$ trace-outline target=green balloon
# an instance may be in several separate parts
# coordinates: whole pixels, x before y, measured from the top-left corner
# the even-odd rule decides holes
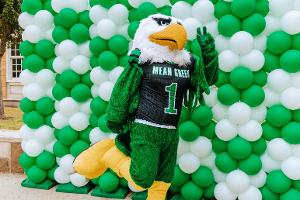
[[[103,52],[108,49],[108,44],[106,40],[101,38],[102,37],[96,36],[98,37],[93,38],[90,42],[89,46],[90,50],[94,55],[94,56],[98,56]]]
[[[93,83],[90,78],[90,71],[87,72],[81,76],[81,83],[85,84],[86,85],[91,88],[93,85]]]
[[[118,176],[117,176],[113,173],[109,171],[106,171],[99,179],[99,184],[100,188],[102,191],[110,193],[114,191],[118,188],[119,184],[119,180]]]
[[[98,186],[99,184],[99,178],[101,177],[98,177],[90,180],[94,185]]]
[[[46,151],[45,151],[39,155],[36,159],[36,165],[40,168],[44,170],[48,170],[52,168],[55,164],[56,163],[55,156],[53,154]]]
[[[52,118],[53,114],[50,115],[46,116],[45,117],[45,125],[50,126],[48,127],[54,128],[54,127],[51,120],[52,120]]]
[[[73,144],[72,144],[70,148],[70,152],[72,155],[72,156],[76,158],[79,154],[89,148],[90,146],[89,144],[82,140],[78,140]]]
[[[268,0],[256,0],[256,2],[255,13],[262,14],[260,15],[266,16],[268,14],[269,10],[269,4]]]
[[[46,0],[45,2],[44,0],[44,4],[43,7],[44,5],[44,10],[46,10],[50,12],[51,12],[52,15],[56,15],[56,12],[53,10],[51,2],[53,1],[50,0]]]
[[[97,115],[93,114],[91,114],[89,118],[89,120],[90,124],[93,128],[98,127],[98,121],[99,117]]]
[[[36,53],[41,57],[47,59],[45,58],[49,58],[53,56],[54,54],[54,45],[51,41],[47,40],[41,40],[36,44],[35,49]]]
[[[91,133],[92,127],[90,126],[84,130],[80,132],[79,137],[80,139],[89,144],[91,143],[89,137],[90,131]]]
[[[60,43],[65,40],[69,39],[69,33],[68,29],[65,28],[61,26],[55,26],[53,30],[52,35],[53,38],[56,43]]]
[[[197,125],[202,126],[208,125],[211,121],[213,117],[212,109],[207,106],[198,106],[193,112],[191,116],[191,120],[197,124]]]
[[[113,52],[114,53],[119,56],[127,53],[129,48],[129,42],[124,36],[120,35],[114,35],[108,42],[108,46],[109,50]]]
[[[237,67],[231,72],[229,78],[231,83],[235,88],[240,89],[245,89],[249,87],[253,82],[254,78],[252,71],[248,68],[244,67]]]
[[[21,44],[20,42],[19,49],[21,55],[26,57],[30,56],[30,55],[35,53],[35,45],[32,43],[28,41],[23,41]]]
[[[218,79],[215,85],[219,88],[224,85],[229,83],[229,79],[230,73],[222,71],[223,70],[218,70]]]
[[[35,158],[28,156],[24,151],[20,156],[18,160],[20,165],[23,169],[28,169],[34,165],[35,165]]]
[[[290,35],[283,31],[277,31],[270,34],[267,39],[267,50],[272,53],[278,55],[279,55],[290,49],[292,45],[292,39]]]
[[[292,184],[292,181],[287,177],[284,174],[281,170],[273,170],[275,171],[271,171],[267,176],[267,185],[268,189],[269,189],[273,192],[278,193],[276,194],[281,194],[287,192],[290,188]],[[281,184],[278,184],[279,183]]]
[[[53,88],[52,93],[53,95],[56,100],[61,100],[66,97],[70,96],[70,91],[66,88],[62,86],[63,85],[57,83]]]
[[[250,16],[245,19],[244,20],[242,24],[242,30],[248,32],[254,36],[256,36],[263,32],[266,26],[266,22],[265,17],[257,13],[254,13],[254,14]]]
[[[268,109],[267,114],[266,121],[271,125],[279,128],[285,125],[289,122],[291,121],[292,117],[292,112],[288,109],[281,105],[277,104],[272,106]],[[278,117],[279,116],[281,117]]]
[[[217,95],[218,99],[222,104],[227,105],[231,105],[239,101],[240,99],[240,91],[235,88],[231,85],[230,84],[226,84],[222,86],[218,89]]]
[[[229,14],[224,16],[219,19],[218,28],[219,33],[224,36],[226,37],[230,37],[235,33],[240,31],[242,26],[241,23],[240,19],[232,15]]]
[[[201,187],[201,188],[210,186],[214,181],[214,176],[212,172],[212,170],[207,167],[203,166],[201,166],[197,169],[198,170],[191,175],[192,180],[197,186]]]
[[[113,52],[109,51],[103,51],[105,52],[101,53],[98,59],[98,61],[100,65],[104,70],[108,70],[109,71],[111,70],[118,65],[118,58]]]
[[[99,97],[94,98],[91,102],[90,107],[90,108],[92,112],[98,116],[100,116],[106,113],[106,111],[108,103]]]
[[[48,97],[44,97],[40,99],[39,99],[36,104],[36,109],[40,114],[45,115],[49,115],[55,111],[54,105],[54,101],[50,98]]]
[[[268,199],[272,200],[270,199],[274,200],[278,200],[280,199],[278,194],[275,193],[269,190],[267,186],[264,186],[264,187],[260,189],[263,199],[264,200],[270,200]]]
[[[291,188],[289,191],[281,195],[280,198],[282,200],[293,200],[291,199],[296,200],[300,200],[300,191],[294,188]]]
[[[204,192],[203,196],[208,199],[213,199],[215,195],[214,196],[214,192],[216,184],[214,184],[216,183],[212,184],[208,187],[204,188]]]
[[[230,141],[229,140],[228,147],[228,152],[232,157],[236,159],[241,160],[245,159],[249,157],[252,151],[252,147],[250,143],[246,140],[240,137],[235,137],[235,138]]]
[[[23,63],[23,67],[26,69],[30,70],[32,72],[36,73],[43,69],[44,69],[45,65],[45,63],[44,59],[43,59],[39,56],[35,54],[33,54],[29,56],[24,59]]]
[[[279,68],[280,64],[280,60],[279,56],[276,55],[271,53],[268,51],[267,50],[264,54],[265,60],[264,67],[263,65],[263,70],[267,72],[270,72],[274,70]]]
[[[124,55],[120,57],[119,58],[119,66],[127,67],[128,65],[128,57],[126,53],[125,55]]]
[[[107,115],[105,114],[101,116],[98,121],[98,126],[103,132],[108,133],[112,131],[107,127]]]
[[[263,134],[262,136],[265,140],[269,141],[276,138],[280,138],[281,136],[281,131],[280,129],[276,127],[271,125],[270,123],[266,122],[265,121],[262,125],[263,130]]]
[[[255,8],[255,0],[233,0],[231,4],[231,12],[236,16],[240,18],[244,18],[250,15],[254,12]]]
[[[20,102],[20,109],[25,113],[27,113],[35,110],[35,102],[34,102],[29,99],[25,97],[26,98],[22,98],[22,100]]]
[[[249,175],[256,175],[262,168],[262,162],[258,156],[253,154],[246,159],[239,162],[239,168],[243,171]]]
[[[220,18],[226,15],[230,15],[231,14],[231,10],[230,5],[232,5],[228,2],[223,1],[219,1],[215,4],[214,15],[217,19],[221,19]]]
[[[164,6],[158,9],[158,12],[167,16],[171,16],[171,6],[165,5],[167,6]]]
[[[230,156],[227,152],[223,152],[221,153],[216,155],[215,162],[217,168],[221,171],[225,173],[228,173],[238,168],[238,164],[236,160]]]
[[[280,59],[280,66],[286,71],[290,73],[294,73],[300,71],[299,58],[300,60],[300,50],[290,50],[288,51],[287,51],[283,54],[282,55]]]
[[[70,28],[78,22],[78,16],[76,11],[70,8],[65,8],[61,10],[58,15],[57,19],[59,24],[67,28]]]
[[[53,68],[53,64],[55,57],[53,57],[46,60],[46,68],[52,71],[53,72],[55,72]]]
[[[180,124],[184,122],[189,120],[190,118],[190,114],[187,108],[183,106],[181,112],[178,124]]]
[[[137,9],[137,16],[139,17],[138,21],[139,20],[146,18],[151,15],[157,13],[157,9],[153,3],[149,2],[145,2],[141,4],[140,4],[138,8]]]
[[[138,21],[139,21],[139,17],[138,14],[137,9],[133,9],[129,11],[128,16],[129,22]]]
[[[254,72],[254,84],[255,84],[262,87],[266,85],[267,81],[267,77],[268,77],[267,73],[263,70],[259,70],[259,71]]]
[[[55,181],[54,174],[54,173],[58,166],[56,164],[53,168],[48,171],[47,177],[51,180]]]
[[[201,131],[199,126],[193,122],[191,121],[187,121],[179,125],[178,132],[180,136],[183,140],[189,141],[193,141],[194,140],[199,136]]]
[[[201,135],[207,138],[212,139],[216,136],[215,131],[216,122],[213,121],[211,122],[207,125],[202,127]]]
[[[90,64],[92,68],[97,67],[99,66],[98,59],[99,58],[95,56],[91,56],[90,59]]]
[[[265,94],[263,88],[259,86],[255,85],[253,85],[248,88],[242,91],[241,94],[241,101],[242,101],[246,103],[250,106],[253,107],[257,107],[258,105],[262,104],[265,98]]]
[[[79,22],[84,25],[88,27],[90,27],[93,23],[90,18],[89,15],[89,11],[88,10],[81,12],[79,15]]]
[[[32,167],[28,169],[27,174],[28,179],[32,182],[38,184],[44,181],[47,177],[47,172],[44,170],[35,165],[33,166]]]
[[[108,9],[114,5],[117,4],[117,0],[108,0],[110,1],[106,0],[90,0],[90,5],[99,5],[103,6],[103,7]]]
[[[220,153],[226,151],[227,151],[227,149],[228,143],[222,140],[217,137],[215,137],[214,139],[213,137],[212,143],[212,147],[214,152],[216,153]]]
[[[296,110],[294,110],[293,113],[293,121],[300,122],[300,109]]]
[[[299,33],[293,37],[293,49],[295,49],[300,50],[300,33]]]
[[[44,123],[44,117],[36,111],[32,111],[23,115],[23,120],[24,122],[29,128],[36,129],[43,125]]]
[[[300,180],[294,180],[293,183],[293,187],[299,190],[300,190]]]
[[[267,147],[267,145],[266,140],[265,140],[262,138],[260,138],[260,139],[251,143],[252,145],[252,152],[257,155],[262,155],[265,151]]]
[[[87,85],[83,84],[77,84],[76,86],[72,88],[71,93],[71,97],[72,95],[73,99],[79,102],[84,102],[90,98],[91,97],[91,93],[90,89]]]
[[[196,184],[191,181],[188,181],[181,189],[181,195],[182,195],[184,199],[194,200],[198,200],[201,199],[201,198],[203,194],[203,190],[196,185]]]
[[[43,9],[43,5],[41,1],[39,0],[23,0],[21,6],[21,11],[23,12],[27,12],[32,15],[34,15],[39,11]]]
[[[291,144],[299,144],[300,142],[300,136],[299,132],[300,128],[300,123],[298,122],[289,122],[288,124],[284,126],[281,130],[281,134],[282,138]]]
[[[75,42],[79,44],[83,43],[84,42],[85,42],[90,39],[89,29],[83,24],[78,23],[78,24],[73,25],[71,29],[70,30],[70,38]]]
[[[201,52],[202,54],[201,49],[199,43],[196,39],[191,42],[191,46],[190,49],[191,47],[191,52],[199,57],[200,55],[201,57]]]
[[[53,147],[53,150],[54,154],[58,157],[63,157],[65,155],[70,153],[70,148],[68,146],[64,145],[59,141],[55,142],[55,143]]]
[[[140,23],[138,22],[140,21],[133,21],[135,22],[131,22],[128,27],[128,34],[131,39],[133,39],[138,28]]]
[[[190,178],[189,174],[187,174],[181,170],[179,166],[177,164],[174,169],[174,175],[171,183],[173,186],[180,187],[186,183]]]
[[[58,140],[64,145],[68,145],[66,146],[73,144],[78,138],[78,132],[70,127],[71,126],[67,126],[63,128],[59,131],[58,138]]]
[[[132,8],[133,7],[129,4],[128,0],[118,0],[118,3],[122,4],[127,7],[128,10],[131,10]]]

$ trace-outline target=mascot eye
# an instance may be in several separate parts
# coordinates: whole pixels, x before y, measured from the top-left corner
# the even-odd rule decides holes
[[[157,23],[158,25],[163,26],[169,25],[171,22],[171,18],[166,19],[162,18],[153,18]]]

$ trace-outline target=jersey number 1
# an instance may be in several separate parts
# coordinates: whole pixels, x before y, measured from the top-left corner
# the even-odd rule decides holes
[[[164,112],[170,114],[175,114],[176,116],[177,112],[177,109],[175,109],[176,94],[177,88],[177,83],[173,83],[170,85],[165,87],[165,91],[168,92],[169,96],[168,101],[168,107],[164,109]]]

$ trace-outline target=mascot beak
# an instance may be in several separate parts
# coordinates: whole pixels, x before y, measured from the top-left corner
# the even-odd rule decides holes
[[[181,50],[184,48],[187,41],[187,34],[185,28],[182,26],[184,25],[176,24],[172,24],[168,26],[163,30],[161,31],[150,35],[149,38],[150,41],[163,46],[168,46],[171,51],[176,50]]]

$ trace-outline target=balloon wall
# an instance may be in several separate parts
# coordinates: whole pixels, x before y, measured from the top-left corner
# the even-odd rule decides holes
[[[220,60],[219,81],[211,89],[211,95],[205,95],[206,106],[199,106],[192,114],[183,108],[178,131],[180,138],[177,164],[170,191],[171,199],[183,198],[187,200],[209,199],[228,200],[278,200],[297,200],[300,194],[300,0],[292,0],[151,0],[23,0],[19,24],[24,30],[20,50],[24,58],[21,76],[24,97],[20,104],[23,113],[24,126],[20,130],[23,139],[22,146],[24,152],[20,157],[19,161],[27,176],[29,181],[38,185],[48,180],[52,180],[60,184],[71,184],[77,187],[82,187],[92,183],[108,193],[113,192],[120,187],[127,187],[127,182],[109,171],[97,179],[89,180],[74,172],[72,164],[76,156],[93,144],[106,138],[115,137],[106,126],[106,109],[113,86],[126,64],[128,51],[140,20],[154,13],[161,13],[181,19],[188,32],[189,42],[185,48],[195,54],[199,54],[199,46],[195,39],[197,26],[206,26],[215,38]]]

